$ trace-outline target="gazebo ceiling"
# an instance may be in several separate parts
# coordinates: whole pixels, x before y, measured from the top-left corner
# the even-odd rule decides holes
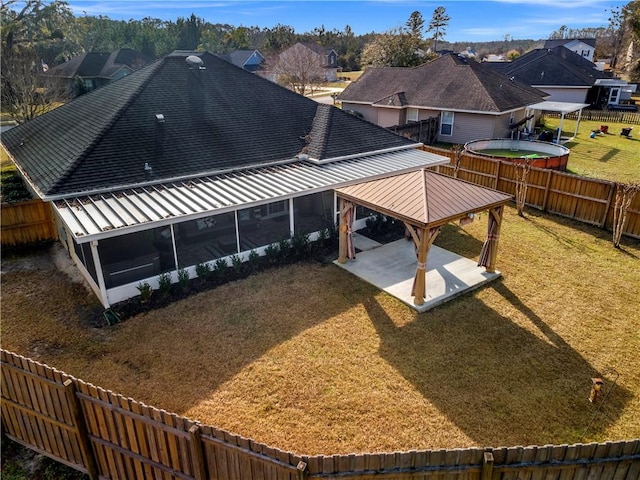
[[[464,217],[469,214],[484,211],[508,203],[512,196],[487,188],[475,185],[431,171],[422,169],[381,179],[361,183],[336,189],[337,195],[358,204],[402,220],[420,227],[435,227]]]

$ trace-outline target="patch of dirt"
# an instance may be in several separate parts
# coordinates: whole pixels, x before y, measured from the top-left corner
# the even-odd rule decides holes
[[[58,269],[66,274],[71,282],[84,285],[88,291],[92,291],[89,286],[69,255],[60,242],[53,242],[55,243],[42,245],[34,248],[22,250],[10,250],[7,255],[3,256],[1,267],[1,273],[14,272],[43,271]]]
[[[34,288],[32,281],[28,280],[26,275],[24,280],[16,280],[21,278],[20,274],[29,274],[36,271],[47,277],[47,272],[62,272],[63,276],[69,285],[74,285],[79,290],[78,295],[82,296],[82,289],[88,298],[95,299],[95,294],[76,266],[68,253],[59,241],[34,246],[4,250],[0,270],[0,281],[4,284],[7,280],[7,275],[12,277],[12,288],[14,293],[21,293],[28,297],[39,295],[39,290]],[[83,323],[90,327],[97,328],[104,327],[106,323],[102,315],[103,308],[97,300],[93,302],[84,302],[76,304],[76,312]],[[56,346],[36,345],[36,350],[47,350]],[[18,274],[17,278],[14,274]]]

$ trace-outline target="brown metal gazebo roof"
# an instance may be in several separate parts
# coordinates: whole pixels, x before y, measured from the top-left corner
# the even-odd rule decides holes
[[[484,187],[479,186],[431,171],[420,170],[376,180],[361,183],[336,189],[338,196],[358,204],[417,226],[433,228],[464,217],[471,213],[481,212],[508,203],[513,196]]]

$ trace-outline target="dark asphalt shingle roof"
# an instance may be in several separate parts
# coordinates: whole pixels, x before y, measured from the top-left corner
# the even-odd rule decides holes
[[[2,142],[33,184],[46,196],[68,196],[141,184],[158,183],[177,177],[188,178],[264,164],[291,161],[306,147],[311,156],[320,160],[412,144],[412,142],[384,129],[329,106],[323,106],[233,65],[209,53],[198,53],[205,69],[189,66],[184,59],[191,52],[177,52],[120,80],[74,100],[2,135]],[[145,171],[145,163],[152,167],[152,175]],[[164,115],[164,123],[158,123],[157,114]]]
[[[132,49],[124,48],[108,53],[91,52],[82,54],[68,61],[50,68],[44,75],[65,78],[74,78],[77,76],[90,78],[95,77],[109,78],[118,70],[124,66],[128,67],[132,70],[136,70],[148,64],[152,63],[153,59],[143,54]]]
[[[521,83],[510,81],[509,78],[479,62],[462,58],[456,55],[445,55],[418,67],[409,68],[393,67],[369,68],[357,81],[348,86],[338,98],[342,101],[362,102],[379,105],[400,106],[405,105],[442,110],[458,110],[499,113],[519,108],[542,101],[546,94]]]
[[[563,46],[558,46],[551,49],[535,49],[510,62],[499,64],[491,64],[492,68],[497,69],[509,77],[514,77],[517,81],[534,86],[593,86],[596,80],[602,78],[612,78],[607,73],[599,71],[593,63]]]

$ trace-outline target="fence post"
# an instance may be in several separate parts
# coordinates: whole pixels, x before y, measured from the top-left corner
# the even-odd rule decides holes
[[[88,431],[80,403],[76,395],[76,389],[75,385],[71,379],[67,379],[63,384],[65,393],[70,409],[71,414],[75,422],[77,428],[79,439],[79,445],[87,470],[87,472],[91,480],[98,480],[99,476],[99,472],[89,436]]]
[[[199,425],[195,424],[189,429],[190,440],[189,447],[194,466],[194,476],[196,480],[206,480],[206,474],[205,465],[201,442],[200,429]]]
[[[493,472],[494,460],[493,454],[488,451],[483,453],[484,455],[482,467],[481,480],[491,480],[493,476]]]
[[[547,178],[545,188],[542,206],[541,208],[543,212],[547,210],[547,204],[549,193],[551,181],[552,176],[553,172],[552,170],[548,170]]]
[[[606,227],[606,223],[613,198],[615,192],[617,188],[617,183],[613,181],[610,185],[609,195],[608,196],[607,201],[602,219],[600,223],[600,228],[604,228]]]
[[[500,175],[500,171],[501,163],[502,163],[499,159],[496,163],[495,178],[494,187],[492,187],[496,190],[498,190]]]

